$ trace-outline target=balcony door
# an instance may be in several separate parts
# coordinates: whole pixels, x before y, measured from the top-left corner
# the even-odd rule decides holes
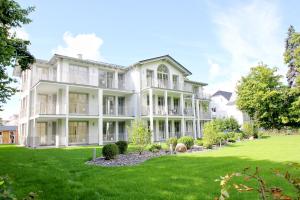
[[[166,121],[159,121],[159,128],[158,126],[159,130],[159,140],[165,140],[166,138],[165,122]]]
[[[174,121],[174,127],[175,137],[180,138],[181,137],[180,122],[181,121]]]
[[[146,75],[147,83],[147,87],[152,87],[153,85],[154,75],[152,74],[154,74],[152,70],[147,70]]]
[[[103,125],[103,141],[107,141],[105,142],[111,141],[115,141],[115,122],[104,122]]]
[[[70,93],[69,96],[69,113],[74,114],[88,114],[88,94],[80,93]]]
[[[47,114],[48,102],[48,95],[44,94],[38,94],[37,112],[37,114]]]
[[[88,143],[88,122],[84,121],[70,121],[69,124],[69,143],[72,144],[84,144]]]
[[[115,113],[115,96],[104,96],[103,99],[103,114],[110,115],[114,115]]]
[[[157,70],[157,75],[158,87],[161,88],[168,88],[168,81],[169,77],[168,72],[169,74],[168,68],[164,65],[160,65]]]
[[[125,97],[118,97],[118,115],[125,115]]]
[[[69,78],[71,83],[82,84],[88,84],[89,82],[89,78],[88,69],[87,67],[72,65],[70,65]]]

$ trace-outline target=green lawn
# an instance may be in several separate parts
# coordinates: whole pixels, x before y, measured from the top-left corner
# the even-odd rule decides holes
[[[40,191],[40,199],[140,199],[212,199],[219,194],[219,183],[214,181],[221,175],[239,170],[249,166],[253,167],[257,166],[262,168],[262,172],[268,184],[281,186],[289,193],[293,190],[281,179],[271,175],[271,168],[286,169],[288,161],[300,162],[300,136],[278,136],[255,141],[241,142],[217,151],[194,154],[183,154],[176,156],[168,156],[149,160],[139,166],[109,168],[90,166],[83,164],[92,154],[92,149],[88,147],[84,147],[61,149],[45,149],[35,150],[6,145],[7,146],[0,146],[0,175],[8,175],[14,182],[13,186],[16,194],[20,197],[31,191]],[[232,199],[258,199],[256,193],[239,194],[232,191]]]

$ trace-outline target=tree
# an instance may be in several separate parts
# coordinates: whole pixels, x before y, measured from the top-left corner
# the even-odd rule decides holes
[[[1,0],[0,3],[0,112],[2,107],[2,106],[17,91],[16,88],[12,87],[10,83],[16,82],[16,80],[9,76],[7,72],[7,67],[15,67],[16,65],[20,66],[21,70],[25,70],[30,68],[30,64],[34,63],[34,58],[32,54],[28,51],[29,41],[20,39],[17,38],[15,33],[11,33],[14,29],[22,26],[31,22],[31,20],[27,17],[29,13],[33,11],[35,7],[29,7],[24,9],[16,2],[12,0]]]
[[[151,142],[151,132],[148,128],[146,124],[142,121],[141,120],[137,120],[132,123],[131,131],[130,129],[131,135],[131,140],[133,144],[137,146],[137,149],[140,155],[145,150],[146,146],[150,144]]]
[[[280,128],[284,125],[283,118],[289,116],[286,108],[289,107],[289,103],[286,99],[286,94],[285,96],[286,89],[280,81],[281,76],[276,74],[277,68],[268,68],[267,65],[261,64],[257,66],[252,68],[250,72],[246,77],[242,77],[237,86],[237,105],[240,110],[244,111],[260,126],[264,128]]]

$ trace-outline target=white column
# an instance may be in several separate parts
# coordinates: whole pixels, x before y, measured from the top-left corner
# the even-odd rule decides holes
[[[168,93],[166,89],[164,92],[164,101],[165,105],[164,103],[165,109],[164,107],[165,111],[165,114],[168,115]]]
[[[185,121],[183,117],[181,119],[181,135],[184,136],[185,134]]]
[[[199,104],[199,100],[196,100],[196,106],[197,118],[197,122],[198,132],[197,133],[198,137],[201,137],[200,124],[200,119]]]
[[[119,142],[119,122],[117,121],[114,123],[116,124],[115,131],[116,137],[115,137],[117,142],[118,140]]]
[[[117,69],[114,73],[114,79],[115,77],[114,85],[115,83],[114,88],[118,88],[118,73]]]
[[[34,89],[34,92],[33,96],[34,94],[33,103],[33,117],[35,117],[37,113],[37,110],[36,109],[38,105],[37,104],[37,87],[36,85]]]
[[[159,120],[155,120],[156,125],[155,130],[156,128],[155,132],[156,133],[155,136],[156,134],[155,138],[156,142],[158,138],[159,139],[160,139],[159,130]]]
[[[55,141],[55,146],[58,147],[59,147],[59,134],[58,130],[59,124],[58,126],[59,120],[56,120],[56,125],[55,130],[56,128]]]
[[[118,116],[118,105],[119,107],[118,102],[118,96],[115,96],[115,115]]]
[[[149,115],[150,125],[150,129],[152,133],[152,137],[151,140],[153,143],[155,139],[153,127],[154,127],[153,122],[153,100],[152,95],[153,97],[153,92],[151,88],[149,90],[149,113],[150,111]]]
[[[166,138],[167,140],[170,136],[169,130],[168,126],[169,128],[169,122],[168,124],[169,120],[168,122],[168,117],[166,117],[165,122],[165,130]]]
[[[98,120],[98,143],[99,145],[103,145],[103,91],[102,89],[98,89],[98,104],[99,102],[98,109],[98,115],[99,113]]]
[[[67,85],[66,88],[65,100],[66,104],[64,105],[66,105],[65,109],[66,111],[65,132],[66,139],[65,137],[65,139],[66,143],[65,141],[65,146],[68,146],[69,144],[69,85]]]
[[[193,126],[194,138],[196,139],[197,138],[196,125],[196,116],[195,101],[195,94],[193,94],[192,97],[192,102],[193,116]]]
[[[36,120],[34,117],[33,121],[32,136],[32,146],[33,148],[36,147]]]
[[[180,95],[180,105],[181,109],[180,107],[181,111],[181,115],[184,115],[184,97],[182,92]]]

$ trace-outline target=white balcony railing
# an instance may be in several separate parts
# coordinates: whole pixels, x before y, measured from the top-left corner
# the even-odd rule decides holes
[[[109,107],[103,107],[103,115],[114,116],[132,116],[133,114],[133,108],[128,106],[120,106],[114,107],[116,106],[111,106]],[[116,109],[117,107],[117,111]]]
[[[175,115],[173,116],[180,115],[181,115],[181,108],[178,106],[177,106],[173,108],[169,108],[168,111],[169,116],[170,115]]]
[[[187,116],[193,116],[194,115],[193,108],[191,107],[187,108],[184,108],[184,114]]]
[[[200,117],[200,119],[211,119],[212,115],[211,112],[207,111],[209,112],[201,112],[199,113]]]

